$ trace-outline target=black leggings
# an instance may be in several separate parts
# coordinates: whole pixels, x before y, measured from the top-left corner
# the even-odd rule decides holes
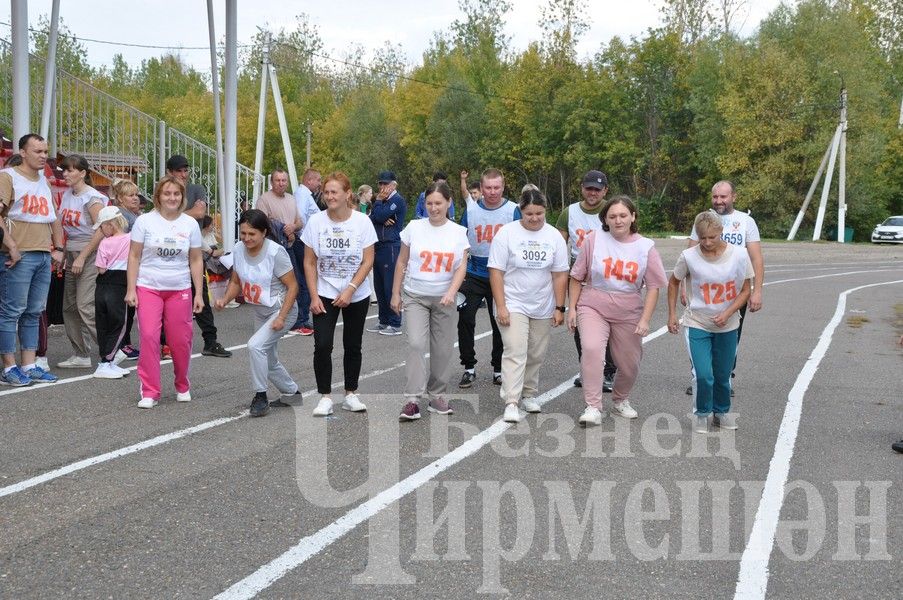
[[[343,350],[344,389],[351,391],[357,391],[362,359],[362,339],[366,317],[369,309],[369,297],[350,304],[344,308],[337,308],[332,304],[333,299],[319,296],[326,312],[313,315],[315,348],[313,363],[318,392],[327,395],[331,393],[332,385],[332,354],[336,324],[340,313],[343,318]]]
[[[95,317],[99,353],[101,362],[111,362],[119,348],[126,329],[127,317],[127,306],[125,302],[126,284],[125,271],[118,270],[106,272],[97,276],[95,291]]]

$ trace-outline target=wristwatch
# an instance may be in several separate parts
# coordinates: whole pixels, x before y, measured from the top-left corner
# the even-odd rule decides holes
[[[53,250],[65,253],[65,248],[57,246],[54,246]]]
[[[567,312],[566,311],[566,306],[556,306],[555,309],[563,313]]]

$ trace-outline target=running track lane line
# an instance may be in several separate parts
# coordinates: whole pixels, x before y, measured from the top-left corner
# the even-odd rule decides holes
[[[848,289],[839,295],[834,315],[822,332],[818,342],[799,374],[789,394],[759,505],[746,547],[741,557],[740,569],[734,596],[735,600],[760,600],[766,597],[769,574],[768,567],[784,498],[785,489],[800,423],[804,396],[830,346],[834,332],[844,317],[847,297],[857,291],[869,288],[903,283],[903,279],[864,285]]]
[[[89,467],[106,462],[198,433],[250,416],[247,410],[239,414],[205,422],[198,425],[148,439],[141,442],[66,465],[25,480],[0,488],[0,498],[17,493],[58,478]],[[363,375],[358,379],[363,380],[378,376],[402,367],[406,362],[402,362]],[[491,330],[474,336],[475,341],[485,338],[492,334]],[[315,394],[318,390],[314,389],[302,393],[303,397]],[[344,382],[340,381],[332,384],[333,389],[339,387]],[[458,346],[457,341],[453,347]]]
[[[370,518],[453,466],[474,454],[508,430],[513,425],[500,419],[455,449],[351,510],[335,521],[311,535],[302,538],[295,546],[216,596],[213,600],[229,600],[250,599],[302,564]],[[543,405],[573,389],[573,375],[556,387],[535,398],[538,404]],[[642,339],[645,344],[667,333],[667,327],[662,327]]]

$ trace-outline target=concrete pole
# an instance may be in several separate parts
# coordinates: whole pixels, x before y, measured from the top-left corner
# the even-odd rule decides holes
[[[163,177],[166,173],[165,163],[167,159],[167,153],[166,132],[167,130],[165,121],[158,121],[158,179]]]
[[[231,251],[235,244],[236,203],[237,199],[236,190],[237,117],[237,0],[226,0],[226,30],[225,67],[225,133],[224,148],[225,194],[223,201],[225,208],[222,214],[223,243],[225,251]]]
[[[30,87],[29,64],[28,29],[27,0],[11,0],[12,74],[12,111],[13,115],[12,122],[13,149],[18,150],[18,140],[23,136],[31,132],[30,117]]]
[[[838,197],[838,225],[837,240],[840,244],[845,242],[845,215],[846,211],[845,194],[846,166],[846,142],[847,120],[847,91],[844,87],[841,91],[841,122],[840,120],[841,133],[839,150]]]
[[[270,32],[265,33],[265,40],[262,55],[262,60],[260,76],[261,82],[259,101],[257,133],[254,170],[257,174],[262,172],[262,168],[264,148],[265,126],[267,99],[267,92],[269,68],[269,58]],[[256,202],[262,192],[261,187],[262,182],[256,177],[253,186],[253,200],[256,207]]]
[[[269,70],[274,101],[282,139],[287,168],[293,192],[298,189],[298,178],[294,161],[292,148],[287,126],[277,74],[273,65],[269,63]]]
[[[311,124],[309,119],[306,124],[306,168],[310,169],[311,165],[311,149],[312,133]]]
[[[834,168],[839,147],[842,130],[841,125],[838,125],[832,140],[828,166],[824,184],[822,190],[821,198],[819,206],[812,240],[817,241],[820,239],[825,213],[833,175]]]
[[[53,105],[55,87],[56,63],[56,57],[58,34],[59,0],[53,0],[49,32],[47,56],[45,64],[44,92],[40,128],[39,132],[42,137],[49,140],[49,135],[51,116]]]
[[[808,207],[827,164],[833,142],[833,136],[832,141],[827,148],[805,198],[804,202],[800,210],[788,235],[787,240],[790,241],[794,240]]]
[[[218,66],[216,51],[216,41],[213,4],[213,0],[207,0],[207,4],[209,39],[211,63],[211,80],[213,96],[215,127],[215,143],[217,170],[217,196],[221,206],[225,193],[225,181],[223,155],[223,140],[221,107]]]

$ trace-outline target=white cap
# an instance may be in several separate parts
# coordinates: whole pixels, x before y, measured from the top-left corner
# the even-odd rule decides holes
[[[94,230],[98,229],[103,222],[112,220],[121,215],[119,208],[115,206],[105,206],[99,211],[97,220],[93,226]]]

